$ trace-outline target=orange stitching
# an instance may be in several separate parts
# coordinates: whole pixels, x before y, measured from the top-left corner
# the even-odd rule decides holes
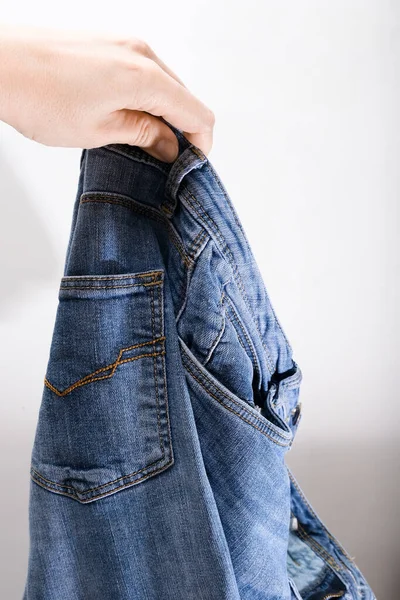
[[[325,532],[334,544],[338,546],[345,556],[355,565],[354,559],[351,558],[343,547],[338,540],[334,537],[323,523],[311,506],[311,505],[300,488],[299,485],[295,479],[294,475],[288,468],[288,473],[291,480],[294,486],[303,500],[307,507],[318,522],[322,527]]]
[[[162,354],[162,352],[143,354],[132,358],[121,360],[121,357],[124,352],[149,345],[153,345],[158,342],[162,342],[165,340],[165,336],[143,343],[134,345],[120,350],[119,354],[115,362],[110,364],[105,367],[100,368],[82,378],[61,392],[51,384],[49,380],[45,378],[44,382],[46,386],[59,396],[61,397],[66,395],[74,389],[91,382],[111,377],[113,376],[118,365],[145,357],[149,357]],[[112,372],[108,375],[100,377],[94,377],[99,373],[109,370],[112,369]]]
[[[120,198],[99,196],[93,196],[81,198],[80,203],[98,202],[103,203],[118,204],[127,208],[154,219],[165,225],[168,230],[173,243],[180,255],[185,265],[189,268],[193,262],[190,258],[186,256],[186,252],[174,230],[169,220],[160,212],[145,206],[135,204],[135,200],[130,197],[128,201]]]
[[[163,282],[159,281],[155,281],[155,282],[135,284],[119,285],[111,286],[113,285],[105,286],[66,286],[60,285],[60,289],[67,290],[90,289],[92,290],[105,289],[127,288],[140,286],[141,287],[146,287],[159,285]]]
[[[122,155],[129,160],[145,164],[150,165],[155,168],[161,172],[165,175],[168,175],[168,168],[164,162],[162,162],[158,159],[156,159],[149,155],[142,152],[141,149],[124,143],[112,143],[106,145],[102,148],[109,152]]]
[[[165,340],[165,336],[154,339],[144,343],[136,344],[120,350],[118,357],[116,361],[117,363],[123,352],[129,351],[135,349],[161,342]],[[85,380],[99,373],[107,370],[115,365],[115,361],[106,367],[102,367],[79,380],[80,381]]]
[[[156,394],[157,416],[158,429],[159,441],[160,448],[163,455],[165,454],[164,445],[161,435],[160,409],[159,400],[159,396],[157,379],[156,362],[155,356],[153,358],[153,363],[154,383]],[[154,298],[154,292],[153,288],[150,292],[151,312],[152,331],[153,337],[155,334]]]
[[[118,490],[128,487],[144,479],[164,470],[173,463],[172,459],[168,462],[159,468],[136,479],[132,482],[114,488],[108,492],[94,496],[94,498],[98,499]],[[34,477],[33,478],[36,483],[45,489],[48,489],[52,491],[57,491],[61,494],[69,497],[78,495],[75,489],[68,486],[61,486],[55,482],[50,481],[41,476],[41,475],[32,468],[32,469],[41,479],[57,486],[75,490],[75,494],[68,492],[61,492],[41,483]],[[162,458],[139,470],[127,476],[124,476],[118,479],[93,489],[80,493],[85,494],[107,486],[123,479],[131,477],[147,468],[153,464],[156,464],[165,458],[163,456]],[[80,500],[81,503],[87,503],[94,499],[92,498],[85,500]]]
[[[310,545],[314,547],[315,552],[325,559],[330,565],[334,567],[339,571],[343,571],[343,567],[342,567],[337,563],[323,546],[322,546],[307,533],[300,523],[299,523],[297,532],[299,536],[306,542],[308,540]]]
[[[78,281],[87,279],[96,280],[100,280],[100,281],[104,280],[127,279],[135,279],[140,278],[151,277],[153,281],[156,275],[161,275],[163,271],[159,271],[153,272],[154,271],[143,272],[145,273],[132,274],[118,275],[118,274],[110,276],[91,276],[87,275],[77,276],[62,276],[61,281],[65,280],[67,281],[78,280]]]
[[[129,478],[152,466],[157,464],[161,461],[165,459],[165,454],[164,445],[161,446],[162,441],[160,434],[161,431],[160,422],[158,418],[158,433],[160,441],[160,446],[162,453],[161,458],[132,473],[128,475],[125,475],[117,479],[102,485],[85,491],[80,493],[87,494],[111,485],[123,479]],[[32,467],[31,466],[32,471],[37,474],[38,477],[47,482],[58,487],[62,487],[65,489],[69,489],[74,491],[74,493],[66,492],[62,495],[76,496],[78,492],[74,487],[62,485],[56,482],[54,482],[45,478]],[[129,347],[120,351],[119,357],[123,351],[129,350],[163,341],[166,339],[164,335],[156,339],[146,342]],[[119,364],[133,360],[143,357],[160,356],[166,354],[165,350],[157,353],[150,353],[124,360],[119,362]],[[117,488],[118,489],[129,486],[138,481],[159,471],[164,469],[164,466],[155,471],[136,480],[127,484],[122,485]],[[109,495],[109,491],[105,493],[95,497],[99,498],[105,495]],[[42,485],[45,489],[50,489],[54,491],[53,488],[48,488],[50,487]],[[97,378],[94,380],[96,381],[110,376],[103,377]],[[174,461],[169,461],[166,466],[168,466]],[[166,386],[165,376],[164,374],[164,382]],[[105,369],[104,368],[97,371],[98,372]],[[159,288],[159,294],[161,293]],[[153,290],[151,295],[153,296]],[[114,368],[113,372],[116,370]],[[65,394],[65,391],[62,393]],[[39,485],[41,485],[38,481]],[[163,363],[164,366],[164,360]],[[159,411],[159,405],[158,408]]]
[[[171,455],[171,461],[174,461],[172,444],[171,433],[169,414],[168,393],[167,381],[166,377],[165,358],[162,362],[163,371],[164,387],[164,401],[165,409],[167,424],[168,436],[169,448]]]
[[[343,596],[344,595],[344,591],[343,591],[336,594],[332,594],[328,593],[328,595],[326,595],[321,599],[324,600],[329,600],[333,598],[339,598]]]
[[[159,312],[160,322],[160,334],[164,334],[164,312],[163,299],[164,301],[163,288],[162,290],[160,286],[157,291],[158,291]]]
[[[56,388],[45,378],[45,385],[55,393],[59,396],[62,397],[66,395],[78,387],[97,381],[110,378],[114,375],[116,368],[118,365],[137,360],[142,358],[149,357],[160,356],[166,353],[165,351],[161,351],[156,353],[148,353],[144,354],[131,358],[120,361],[116,363],[111,374],[83,381],[81,380],[72,385],[62,392],[61,392]]]
[[[200,247],[204,240],[208,235],[208,233],[206,229],[202,226],[202,228],[198,235],[195,237],[191,244],[191,248],[190,246],[188,250],[188,255],[190,256],[193,261],[195,261],[195,255],[197,251]]]
[[[136,357],[131,358],[122,360],[119,364],[123,364],[127,362],[131,362],[131,361],[146,357],[155,357],[164,355],[166,353],[164,349],[163,351],[161,351],[153,353],[148,353],[140,355]]]
[[[289,444],[281,443],[276,439],[272,437],[267,433],[259,427],[247,419],[242,415],[226,405],[206,387],[204,383],[200,381],[186,364],[186,368],[191,375],[203,388],[206,392],[219,402],[222,406],[258,430],[264,435],[280,446],[285,447]],[[232,398],[229,397],[221,391],[217,391],[222,394],[221,395],[225,396],[228,400],[237,405],[240,409],[245,410],[244,408],[239,405],[239,403]],[[258,416],[255,416],[256,421]],[[182,359],[185,361],[186,358]],[[267,423],[265,426],[268,427]],[[279,436],[279,433],[276,434]]]
[[[154,306],[154,290],[150,290],[150,299],[151,317],[151,321],[152,331],[153,339],[155,336],[155,325]]]

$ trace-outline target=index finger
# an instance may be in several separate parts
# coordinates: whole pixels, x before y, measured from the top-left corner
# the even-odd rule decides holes
[[[213,129],[215,121],[213,112],[195,96],[177,79],[151,58],[143,57],[144,65],[139,88],[134,90],[131,97],[127,99],[126,109],[147,111],[155,116],[161,116],[175,127],[182,130],[189,141],[198,147],[206,154],[211,150],[213,138]]]

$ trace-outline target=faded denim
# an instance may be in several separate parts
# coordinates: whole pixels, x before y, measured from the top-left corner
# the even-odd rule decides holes
[[[63,276],[60,282],[57,311],[32,454],[29,513],[30,525],[30,553],[24,600],[329,600],[368,600],[376,598],[355,563],[316,515],[285,462],[301,420],[300,388],[303,375],[272,306],[248,242],[228,194],[207,157],[174,128],[180,144],[180,155],[172,165],[156,160],[137,147],[118,144],[82,151],[78,186]]]

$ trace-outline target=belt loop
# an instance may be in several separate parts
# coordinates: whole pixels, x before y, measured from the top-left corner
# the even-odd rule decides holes
[[[193,169],[201,167],[207,160],[206,156],[200,149],[186,141],[181,144],[181,136],[179,136],[180,146],[184,148],[173,163],[168,175],[165,187],[165,200],[161,203],[161,208],[168,216],[172,216],[177,203],[177,195],[179,187],[184,177]]]

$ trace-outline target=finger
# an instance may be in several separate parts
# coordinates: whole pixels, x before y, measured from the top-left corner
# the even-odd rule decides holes
[[[211,110],[187,89],[166,72],[156,63],[150,59],[143,57],[144,64],[139,86],[134,90],[130,88],[125,107],[132,110],[143,110],[155,116],[161,116],[174,126],[186,133],[191,142],[198,146],[204,153],[208,153],[212,145],[212,134],[214,123],[214,116]]]
[[[182,86],[186,87],[184,83],[170,67],[168,67],[149,45],[143,42],[142,54],[156,63],[171,77],[177,81]]]
[[[182,132],[188,140],[197,147],[202,149],[205,154],[208,154],[211,149],[213,141],[213,131],[212,131],[205,135],[201,133],[192,133],[185,131]],[[173,78],[179,83],[186,88],[186,87],[182,80],[150,49],[150,57],[169,75]]]
[[[103,127],[101,137],[102,137],[101,144],[118,143],[125,143],[141,147],[152,156],[166,162],[172,162],[178,157],[178,141],[172,130],[158,118],[148,113],[134,110],[122,109],[111,114],[107,122]]]
[[[209,134],[205,135],[200,133],[192,133],[185,131],[182,132],[188,140],[193,144],[198,147],[202,149],[207,155],[212,146],[213,136]],[[160,66],[165,72],[179,83],[186,88],[186,86],[183,82],[170,67],[167,66],[162,60],[154,51],[152,48],[146,45],[146,50],[145,55],[146,55]]]
[[[192,133],[184,131],[183,132],[186,138],[194,145],[201,149],[205,155],[208,155],[212,147],[213,143],[213,132],[212,130],[206,134],[198,133]]]
[[[139,52],[142,56],[146,57],[154,62],[166,73],[181,85],[186,88],[184,83],[177,75],[156,53],[145,41],[136,39],[133,43],[135,51]],[[183,133],[188,140],[206,153],[207,155],[211,148],[213,139],[212,130],[206,134],[198,133],[193,133],[188,131],[182,130]],[[175,122],[169,121],[178,127]]]

